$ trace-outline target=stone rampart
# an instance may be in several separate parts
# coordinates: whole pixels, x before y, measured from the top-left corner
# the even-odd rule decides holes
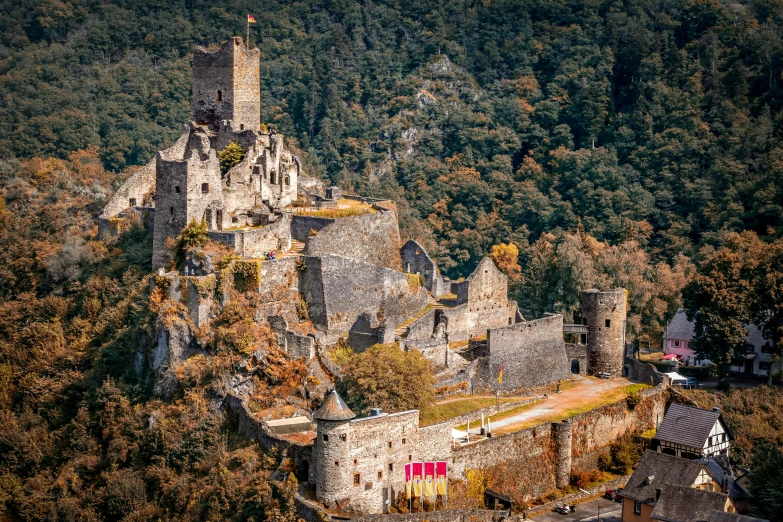
[[[255,417],[250,411],[246,401],[230,393],[224,399],[222,407],[238,417],[239,425],[239,432],[249,439],[257,441],[266,452],[271,452],[275,447],[284,456],[290,457],[296,465],[300,474],[297,478],[302,482],[310,480],[309,476],[313,461],[313,445],[296,442],[282,438],[273,433],[263,421]]]
[[[637,359],[625,358],[624,363],[624,375],[628,378],[656,386],[657,385],[666,382],[668,378],[658,370],[656,366],[650,363],[646,363]]]
[[[436,326],[436,310],[431,309],[410,324],[407,331],[406,340],[409,341],[429,340],[431,338]]]
[[[311,232],[317,232],[326,227],[332,224],[336,221],[336,219],[316,217],[311,216],[294,214],[292,218],[291,233],[293,239],[305,243],[309,240]]]
[[[405,342],[405,350],[416,349],[437,368],[441,368],[449,365],[448,357],[449,353],[449,343],[444,339],[426,339],[428,340],[408,341]]]
[[[482,337],[486,335],[488,329],[502,327],[513,323],[517,308],[516,303],[507,300],[505,304],[488,302],[484,304],[477,304],[472,307],[470,302],[450,308],[443,309],[442,312],[448,321],[447,330],[450,342],[465,341],[472,337]]]
[[[278,346],[286,352],[291,358],[298,359],[304,358],[307,362],[315,356],[315,339],[311,337],[300,334],[289,329],[288,324],[284,317],[280,316],[269,316],[268,320],[270,327],[275,335]]]
[[[301,273],[300,288],[310,307],[310,318],[316,327],[334,337],[348,333],[355,327],[359,328],[369,321],[370,327],[377,329],[384,323],[399,324],[424,309],[427,304],[427,291],[421,288],[412,290],[404,274],[362,261],[333,255],[326,255],[320,258],[310,257],[304,258],[307,268]]]
[[[500,487],[520,503],[555,490],[558,458],[556,441],[551,423],[545,423],[524,430],[452,448],[446,456],[450,463],[449,471],[452,478],[461,479],[467,469],[484,469],[503,480],[503,484],[489,484]],[[657,415],[662,419],[667,397],[665,385],[640,392],[640,399],[632,409],[624,399],[567,419],[572,427],[571,466],[569,474],[575,469],[594,469],[597,458],[608,449],[609,445],[625,433],[645,431],[654,425]],[[420,439],[424,445],[428,439],[436,440],[445,438],[445,429],[439,424],[420,429]],[[443,458],[443,441],[433,446],[435,457]],[[561,477],[566,472],[560,469]],[[419,451],[424,456],[426,451]]]
[[[261,263],[261,281],[259,289],[259,298],[261,303],[277,302],[296,299],[299,293],[299,273],[297,269],[297,264],[298,258],[294,257],[284,257],[273,260],[263,260]]]
[[[397,271],[402,271],[399,249],[400,245],[400,239],[396,213],[388,210],[335,219],[333,223],[321,229],[316,235],[308,237],[303,253],[310,256],[336,255],[358,260]]]
[[[563,339],[563,319],[561,315],[554,315],[488,331],[487,341],[489,356],[480,367],[479,374],[485,385],[494,390],[506,390],[537,387],[570,378],[570,365],[567,359]],[[503,366],[503,384],[497,382],[500,366]]]

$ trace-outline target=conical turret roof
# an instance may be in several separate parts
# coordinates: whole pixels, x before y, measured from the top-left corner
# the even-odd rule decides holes
[[[335,390],[332,390],[320,408],[313,413],[313,419],[331,421],[349,420],[354,418],[355,414],[350,410]]]

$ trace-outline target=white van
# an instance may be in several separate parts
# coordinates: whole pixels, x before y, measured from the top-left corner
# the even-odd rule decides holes
[[[671,372],[664,374],[669,377],[670,381],[670,386],[674,386],[681,387],[687,389],[691,389],[698,388],[698,379],[691,377],[686,377],[681,375],[676,372]]]

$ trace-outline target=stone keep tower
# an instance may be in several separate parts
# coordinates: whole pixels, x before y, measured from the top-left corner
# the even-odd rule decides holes
[[[353,467],[350,461],[350,421],[356,416],[345,404],[334,389],[322,405],[312,416],[317,425],[317,435],[314,446],[314,454],[317,467],[315,474],[316,490],[316,497],[328,506],[332,505],[335,501],[346,497],[346,492],[351,490],[353,477]]]
[[[594,376],[603,373],[609,374],[613,377],[618,377],[622,375],[625,340],[626,310],[627,304],[627,290],[619,288],[606,292],[601,292],[595,289],[588,290],[583,293],[582,304],[582,313],[583,321],[589,329],[587,341],[587,373]]]
[[[216,130],[222,120],[232,120],[234,131],[249,130],[258,130],[260,125],[260,49],[246,49],[241,37],[233,37],[215,52],[209,52],[200,47],[195,50],[193,60],[193,119],[198,124],[207,124],[212,130]]]

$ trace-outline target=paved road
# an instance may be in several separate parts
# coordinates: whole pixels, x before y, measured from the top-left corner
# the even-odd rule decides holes
[[[569,514],[559,514],[555,512],[550,512],[538,515],[531,519],[537,522],[567,522],[574,521],[595,522],[598,514],[598,509],[600,506],[600,518],[601,522],[621,522],[621,504],[612,502],[604,499],[596,499],[589,502],[578,504],[576,512]]]

